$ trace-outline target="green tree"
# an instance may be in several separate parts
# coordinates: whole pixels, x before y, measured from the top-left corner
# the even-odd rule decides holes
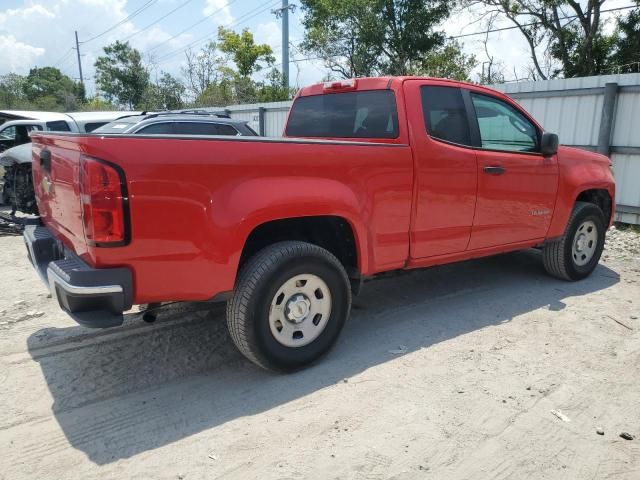
[[[226,56],[221,55],[215,42],[210,42],[197,53],[189,50],[185,53],[186,59],[186,65],[182,67],[182,73],[186,80],[187,86],[191,94],[196,98],[203,94],[211,84],[216,83],[224,73],[224,69],[227,65],[227,60]]]
[[[545,79],[562,75],[569,77],[594,75],[605,73],[609,65],[608,61],[615,45],[615,38],[603,34],[602,10],[605,0],[590,0],[586,3],[573,0],[468,0],[463,2],[467,7],[482,6],[485,14],[498,16],[506,19],[516,27],[528,44],[535,78]],[[541,57],[542,52],[550,52],[551,60],[556,62],[556,66],[546,65]]]
[[[76,82],[55,67],[47,67],[37,68],[31,69],[24,82],[23,87],[24,93],[28,100],[34,105],[39,108],[50,110],[72,110],[77,109],[84,100],[84,89],[80,83]]]
[[[612,56],[611,61],[612,67],[617,72],[640,72],[640,1],[636,0],[638,7],[625,16],[619,18],[617,24],[615,51]]]
[[[294,89],[284,87],[283,73],[273,67],[266,76],[264,81],[258,83],[257,94],[257,102],[268,102],[283,101],[291,99],[295,93]]]
[[[219,48],[222,52],[230,55],[237,68],[238,73],[244,77],[249,77],[263,68],[262,62],[268,65],[273,65],[275,60],[271,47],[266,44],[256,44],[253,35],[248,29],[244,29],[241,34],[234,32],[223,27],[220,27],[218,32]]]
[[[449,41],[444,45],[428,53],[423,59],[413,63],[412,74],[425,75],[435,77],[469,81],[471,72],[477,65],[476,57],[473,55],[468,55],[463,52],[461,44],[456,41]]]
[[[111,45],[104,47],[104,56],[98,57],[95,63],[97,87],[107,100],[132,108],[141,105],[149,82],[149,71],[143,63],[139,51],[131,47],[128,42],[117,41]]]
[[[444,34],[437,28],[448,17],[451,3],[444,0],[343,0],[338,2],[331,0],[301,0],[304,15],[305,37],[301,46],[306,53],[322,58],[329,69],[343,78],[376,75],[402,75],[410,73],[416,61],[444,44]]]
[[[156,83],[150,83],[147,88],[143,97],[142,104],[145,110],[171,110],[183,108],[184,104],[183,98],[185,91],[185,87],[180,80],[165,72],[164,71]]]
[[[0,76],[0,108],[12,109],[29,108],[29,102],[24,93],[25,77],[14,73],[10,73],[5,75]]]

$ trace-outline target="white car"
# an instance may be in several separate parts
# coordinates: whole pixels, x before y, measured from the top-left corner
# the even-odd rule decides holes
[[[0,152],[19,145],[30,142],[29,134],[34,130],[81,132],[88,133],[108,123],[125,116],[136,115],[141,112],[117,111],[89,112],[73,112],[67,113],[45,112],[15,111],[0,111],[0,117],[21,119],[10,120],[0,125]]]

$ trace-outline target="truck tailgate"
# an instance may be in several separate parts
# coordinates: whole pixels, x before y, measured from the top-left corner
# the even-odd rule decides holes
[[[42,222],[51,230],[66,244],[81,256],[86,250],[80,199],[80,159],[81,155],[80,144],[61,137],[50,135],[42,138],[34,134],[33,143],[33,172],[34,188]]]

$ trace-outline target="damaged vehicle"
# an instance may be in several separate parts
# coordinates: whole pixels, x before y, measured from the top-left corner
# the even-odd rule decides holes
[[[2,192],[2,204],[11,206],[11,216],[17,211],[29,214],[37,214],[38,210],[33,189],[31,161],[31,132],[48,131],[89,133],[117,119],[139,114],[141,112],[119,111],[109,111],[107,112],[72,112],[63,114],[44,112],[35,112],[41,118],[31,119],[10,120],[0,126],[0,165],[5,170],[2,174],[3,183]]]
[[[38,214],[38,208],[36,203],[33,185],[31,161],[32,159],[32,149],[30,143],[26,143],[0,153],[0,165],[4,170],[3,177],[2,204],[12,206],[11,215],[13,215],[18,211],[29,214]]]

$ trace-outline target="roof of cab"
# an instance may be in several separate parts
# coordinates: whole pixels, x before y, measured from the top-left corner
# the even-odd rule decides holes
[[[444,82],[450,83],[454,86],[470,86],[496,94],[505,95],[488,87],[470,82],[435,77],[421,76],[388,76],[386,77],[365,77],[352,79],[338,80],[335,82],[348,82],[352,80],[356,81],[355,88],[347,89],[334,89],[336,90],[325,89],[325,83],[334,83],[332,82],[321,82],[302,88],[297,96],[307,96],[323,94],[338,93],[349,91],[376,90],[389,89],[394,84],[414,80],[418,80]]]

